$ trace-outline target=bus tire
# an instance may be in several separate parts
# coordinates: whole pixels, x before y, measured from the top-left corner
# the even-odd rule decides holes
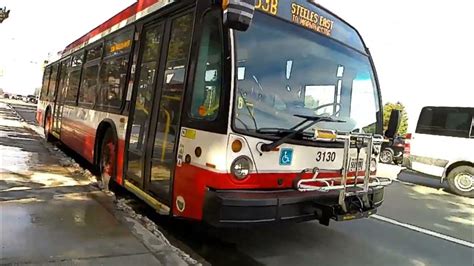
[[[53,137],[51,133],[52,122],[52,118],[51,113],[49,108],[46,112],[44,123],[43,129],[44,127],[44,132],[45,138],[47,142],[51,142],[53,141]]]
[[[451,170],[448,174],[447,179],[449,187],[455,194],[468,197],[474,197],[474,167],[470,166],[464,165],[463,166],[459,166]]]
[[[108,128],[104,134],[102,139],[100,148],[99,167],[99,172],[102,183],[102,187],[106,192],[109,191],[111,178],[114,181],[116,171],[117,143],[117,139],[113,133],[112,129]]]

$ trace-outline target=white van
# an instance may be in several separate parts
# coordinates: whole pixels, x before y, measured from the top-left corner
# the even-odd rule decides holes
[[[405,154],[406,158],[405,163],[408,168],[434,176],[441,178],[441,182],[446,178],[448,182],[450,189],[457,194],[465,196],[474,197],[474,107],[433,107],[429,106],[422,109],[418,122],[416,131],[413,135],[408,134],[407,146],[405,150]]]

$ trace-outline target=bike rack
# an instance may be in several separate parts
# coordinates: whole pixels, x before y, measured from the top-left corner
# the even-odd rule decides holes
[[[368,195],[369,189],[372,187],[386,186],[392,183],[391,179],[385,178],[370,177],[370,166],[373,158],[372,156],[374,145],[379,144],[385,141],[381,136],[377,136],[366,134],[356,134],[352,133],[347,135],[338,135],[334,141],[337,142],[344,143],[343,165],[341,170],[342,174],[342,177],[334,178],[317,178],[320,171],[320,168],[306,169],[301,172],[304,173],[313,172],[313,177],[310,179],[302,179],[297,182],[296,186],[298,190],[302,192],[313,191],[325,192],[334,191],[339,191],[338,203],[345,212],[347,212],[347,207],[345,201],[346,197],[355,195],[358,196],[362,196],[362,201],[365,206],[370,206]],[[355,170],[354,184],[347,184],[351,158],[349,153],[352,145],[357,149],[356,167]],[[366,147],[366,156],[364,169],[359,169],[359,157],[361,149]],[[364,177],[358,175],[360,170],[364,170]],[[363,179],[363,183],[359,184],[358,181]],[[322,185],[320,186],[314,185],[315,183]],[[339,184],[334,184],[337,180]]]

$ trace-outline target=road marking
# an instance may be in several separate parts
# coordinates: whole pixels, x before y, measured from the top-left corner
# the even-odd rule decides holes
[[[459,239],[446,235],[436,232],[432,231],[412,225],[400,222],[389,218],[374,214],[375,215],[369,216],[372,218],[389,223],[409,229],[418,232],[435,237],[448,241],[465,246],[472,248],[474,248],[474,243],[467,241]]]

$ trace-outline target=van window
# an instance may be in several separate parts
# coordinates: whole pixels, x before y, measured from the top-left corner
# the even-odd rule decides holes
[[[472,127],[472,111],[468,108],[453,108],[431,107],[425,107],[421,112],[416,131],[416,133],[425,134],[468,138]]]

